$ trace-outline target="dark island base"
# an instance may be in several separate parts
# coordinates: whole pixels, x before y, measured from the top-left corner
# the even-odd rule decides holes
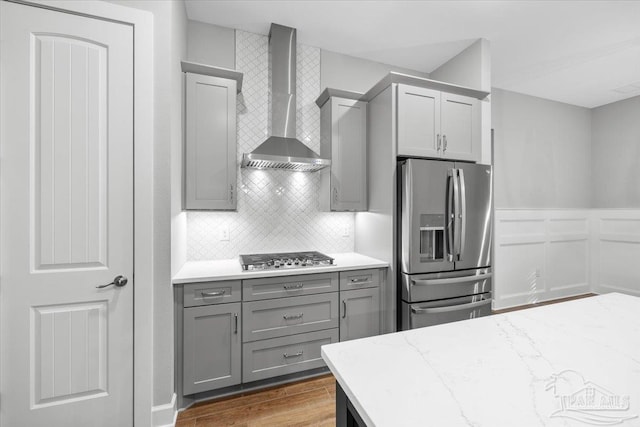
[[[336,380],[336,427],[366,427],[366,425],[348,398],[338,382]]]

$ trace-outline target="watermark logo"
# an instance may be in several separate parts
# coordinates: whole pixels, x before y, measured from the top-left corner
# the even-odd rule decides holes
[[[627,420],[639,417],[629,413],[630,405],[630,397],[626,395],[618,395],[590,381],[586,381],[581,374],[572,370],[565,370],[552,376],[546,386],[546,391],[552,391],[560,404],[560,408],[552,413],[549,417],[564,417],[590,424],[604,426],[620,424]]]

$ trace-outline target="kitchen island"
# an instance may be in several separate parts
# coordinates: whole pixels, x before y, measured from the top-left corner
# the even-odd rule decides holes
[[[588,298],[519,311],[323,346],[322,356],[337,380],[337,426],[362,424],[368,426],[478,426],[497,427],[614,425],[640,426],[640,298],[616,293]]]

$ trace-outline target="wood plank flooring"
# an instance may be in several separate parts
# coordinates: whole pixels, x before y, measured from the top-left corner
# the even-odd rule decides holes
[[[323,376],[235,396],[196,404],[179,413],[175,427],[268,427],[313,426],[324,427],[335,426],[335,380],[331,373]],[[493,313],[507,312],[592,296],[596,294],[587,294],[578,296],[501,310]]]
[[[180,413],[177,420],[176,427],[211,427],[234,426],[242,427],[295,426],[335,426],[335,380],[331,373],[323,376],[271,388],[238,396],[197,404]]]

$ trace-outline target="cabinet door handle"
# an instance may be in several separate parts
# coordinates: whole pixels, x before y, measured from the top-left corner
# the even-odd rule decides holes
[[[443,153],[446,152],[447,148],[447,139],[446,135],[443,134],[442,138],[443,140]]]
[[[342,318],[346,318],[347,307],[346,302],[345,300],[342,301],[343,307],[343,313]]]
[[[296,353],[291,354],[285,353],[283,353],[283,357],[285,358],[289,358],[298,357],[303,355],[303,350],[301,350]]]
[[[233,202],[234,196],[233,184],[230,184],[230,201]]]
[[[298,283],[300,284],[289,285],[291,284],[285,284],[284,287],[285,290],[298,289],[300,289],[304,287],[303,283]]]
[[[437,151],[440,151],[441,147],[441,135],[439,134],[437,134],[436,141],[436,147]]]
[[[219,291],[205,292],[201,292],[201,294],[203,298],[211,297],[215,297],[224,295],[226,292],[226,290],[222,289],[224,290]]]
[[[303,313],[297,313],[299,314],[289,315],[285,314],[283,315],[283,319],[286,320],[299,319],[303,317]]]
[[[236,313],[234,313],[234,334],[237,334],[238,332],[238,314]]]
[[[333,192],[334,198],[333,196],[334,202],[335,203],[339,202],[338,201],[338,191],[336,187],[334,187]]]

